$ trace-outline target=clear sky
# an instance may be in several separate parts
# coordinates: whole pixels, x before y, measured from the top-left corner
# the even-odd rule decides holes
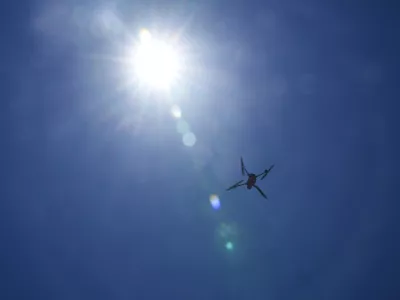
[[[141,299],[211,300],[320,299],[398,299],[400,233],[397,218],[400,206],[395,188],[398,151],[398,56],[400,52],[398,6],[387,1],[175,1],[41,1],[10,2],[2,8],[0,110],[1,149],[0,238],[0,299]],[[259,185],[270,199],[266,200],[253,189],[240,188],[227,192],[226,188],[243,178],[240,171],[241,155],[250,171],[259,173],[273,164],[275,168]],[[216,210],[210,203],[211,195],[217,195],[221,206]]]

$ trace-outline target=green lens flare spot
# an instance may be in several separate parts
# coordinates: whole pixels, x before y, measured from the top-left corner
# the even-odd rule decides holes
[[[230,251],[233,250],[234,247],[232,242],[228,242],[225,244],[225,248]]]

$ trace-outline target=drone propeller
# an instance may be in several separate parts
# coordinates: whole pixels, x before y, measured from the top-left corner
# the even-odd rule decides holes
[[[262,196],[266,199],[269,199],[267,197],[261,189],[256,185],[254,185],[254,186]]]
[[[245,167],[242,156],[241,158],[241,169],[243,177],[246,173],[247,176],[248,173]]]
[[[228,191],[237,187],[241,185],[243,181],[244,180],[240,180],[240,181],[236,183],[227,189],[227,191]]]

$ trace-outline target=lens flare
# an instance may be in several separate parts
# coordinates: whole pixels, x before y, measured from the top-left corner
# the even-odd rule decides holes
[[[220,207],[220,201],[217,195],[213,194],[210,197],[210,202],[212,207],[216,210],[218,210]]]
[[[171,109],[171,113],[173,116],[174,117],[177,119],[181,118],[182,116],[182,112],[179,106],[175,105],[173,105]]]
[[[143,43],[147,43],[151,41],[152,37],[152,36],[149,30],[145,28],[142,28],[139,33],[140,41]]]
[[[184,134],[182,139],[185,146],[192,147],[195,145],[196,141],[196,135],[195,137],[194,133],[190,132],[185,134]]]
[[[232,251],[234,247],[233,243],[229,241],[225,244],[225,248],[230,251]]]
[[[181,119],[177,121],[177,129],[178,133],[182,134],[183,135],[189,132],[190,132],[190,128],[189,124],[185,121]]]

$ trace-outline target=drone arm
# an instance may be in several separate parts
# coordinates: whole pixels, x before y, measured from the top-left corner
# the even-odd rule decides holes
[[[257,175],[256,176],[257,179],[259,177],[267,174],[267,172],[262,172],[264,173],[261,173]]]
[[[256,185],[253,186],[258,190],[258,191],[264,198],[269,199],[267,197],[261,189]]]
[[[268,169],[266,170],[262,173],[256,176],[257,178],[261,176],[262,176],[261,179],[261,180],[265,178],[272,169],[273,169],[274,165],[273,165]]]
[[[244,183],[242,184],[236,185],[231,187],[226,190],[229,191],[238,187],[243,186],[246,184]]]
[[[232,186],[227,189],[227,191],[228,191],[240,186],[245,185],[245,183],[241,183],[244,181],[242,180],[240,180],[240,181],[236,183]]]

